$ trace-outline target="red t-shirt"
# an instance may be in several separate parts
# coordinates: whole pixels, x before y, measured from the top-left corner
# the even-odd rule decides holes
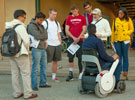
[[[66,21],[66,25],[70,26],[69,27],[69,30],[74,37],[79,37],[82,31],[83,26],[86,26],[86,18],[83,16],[79,14],[78,16],[73,16],[71,15],[67,17]],[[83,41],[83,37],[79,40],[82,41]]]

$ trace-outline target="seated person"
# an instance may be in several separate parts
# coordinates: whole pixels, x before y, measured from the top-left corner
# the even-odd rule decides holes
[[[88,37],[83,43],[82,48],[91,48],[95,49],[98,53],[98,57],[99,61],[100,64],[103,69],[106,68],[110,68],[112,64],[115,60],[119,58],[120,57],[116,54],[115,54],[112,56],[110,56],[106,53],[103,42],[102,41],[102,40],[97,37],[96,38],[95,32],[96,34],[96,26],[94,24],[90,24],[88,27],[88,32],[89,36]],[[117,66],[117,67],[114,74],[116,79],[116,84],[120,79],[120,62]]]

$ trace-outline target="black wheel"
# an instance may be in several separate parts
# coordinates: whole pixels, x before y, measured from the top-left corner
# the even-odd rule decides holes
[[[121,93],[125,92],[126,88],[126,86],[125,81],[119,81],[117,84],[117,89],[118,93]]]
[[[96,96],[100,97],[98,98],[103,98],[107,96],[109,94],[102,94],[100,91],[99,83],[97,83],[95,87],[95,92]]]

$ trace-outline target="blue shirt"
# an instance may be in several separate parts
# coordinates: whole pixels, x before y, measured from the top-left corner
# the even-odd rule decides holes
[[[103,66],[106,62],[110,62],[110,63],[114,62],[114,61],[113,57],[108,55],[105,50],[104,45],[101,39],[97,38],[94,34],[90,34],[87,39],[85,39],[83,43],[82,48],[91,48],[95,49],[98,53],[98,58],[101,66],[103,67]]]

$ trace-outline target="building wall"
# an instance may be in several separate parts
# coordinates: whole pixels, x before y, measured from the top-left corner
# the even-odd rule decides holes
[[[89,1],[87,0],[48,0],[50,1],[46,0],[41,0],[41,11],[45,13],[47,16],[48,14],[48,10],[51,8],[56,8],[58,12],[57,20],[58,20],[62,25],[64,21],[70,11],[69,9],[72,4],[74,4],[78,6],[80,10],[80,12],[79,10],[80,14],[82,14],[86,11],[83,9],[83,4],[85,1]],[[93,9],[96,8],[100,8],[102,10],[103,14],[103,15],[107,16],[110,20],[110,22],[111,24],[114,17],[114,14],[112,10],[112,8],[114,8],[113,4],[104,4],[97,2],[95,1],[97,0],[90,0],[91,4],[92,2],[93,8]]]
[[[27,15],[26,18],[27,16],[25,23],[26,24],[28,24],[30,22],[31,18],[35,16],[35,0],[5,0],[5,4],[6,14],[6,21],[11,21],[13,18],[13,14],[16,9],[22,9],[26,11]]]

